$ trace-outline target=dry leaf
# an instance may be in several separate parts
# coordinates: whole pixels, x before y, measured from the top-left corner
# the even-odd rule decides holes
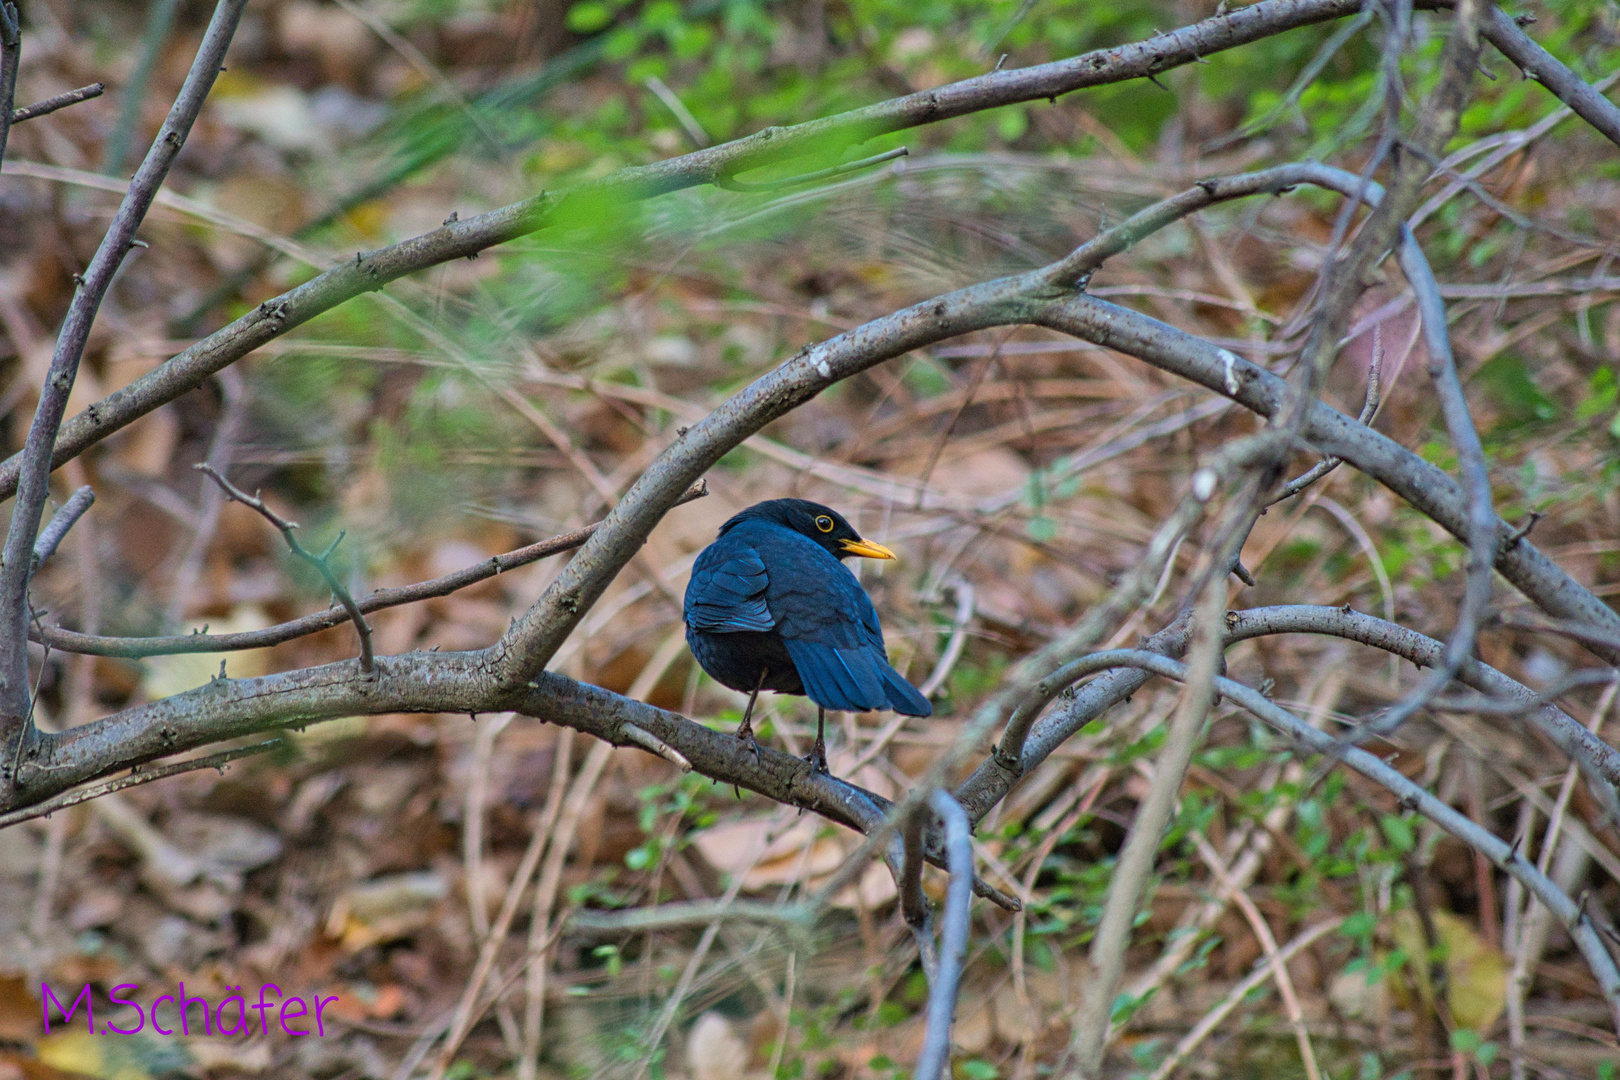
[[[700,1016],[688,1036],[686,1052],[687,1065],[692,1080],[740,1080],[749,1060],[749,1050],[744,1041],[726,1018],[715,1012],[708,1012]]]

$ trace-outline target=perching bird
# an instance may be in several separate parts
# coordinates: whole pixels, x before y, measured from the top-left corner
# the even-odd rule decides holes
[[[751,725],[752,712],[761,689],[807,696],[818,705],[818,733],[810,761],[817,771],[825,772],[824,710],[862,711],[892,709],[913,716],[930,716],[931,703],[888,663],[880,623],[869,596],[841,560],[853,555],[882,559],[895,558],[890,549],[861,538],[842,516],[822,505],[799,499],[778,499],[759,503],[730,518],[721,528],[717,540],[698,555],[685,596],[684,615],[688,644],[702,668],[722,685],[751,694],[737,735],[758,753]]]

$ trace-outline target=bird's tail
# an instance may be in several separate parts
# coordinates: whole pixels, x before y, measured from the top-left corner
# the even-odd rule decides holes
[[[881,673],[891,708],[903,714],[926,717],[932,714],[932,704],[901,675],[885,662]]]

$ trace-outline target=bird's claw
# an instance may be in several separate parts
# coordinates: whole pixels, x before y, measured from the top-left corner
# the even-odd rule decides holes
[[[761,756],[761,750],[751,727],[747,727],[738,729],[736,736],[739,741],[744,743],[755,759],[756,764],[760,764]]]
[[[830,775],[824,743],[818,740],[811,752],[803,760],[807,761],[812,767],[814,773]]]

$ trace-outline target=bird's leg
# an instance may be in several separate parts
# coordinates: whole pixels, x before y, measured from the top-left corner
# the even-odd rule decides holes
[[[829,773],[824,735],[825,717],[825,709],[818,704],[818,726],[816,739],[810,755],[805,759],[811,763],[815,772],[824,773]]]
[[[741,723],[736,733],[738,739],[747,743],[757,762],[760,757],[760,750],[751,725],[751,716],[756,704],[757,698],[769,673],[769,668],[762,668],[761,674],[755,688],[751,694]]]

